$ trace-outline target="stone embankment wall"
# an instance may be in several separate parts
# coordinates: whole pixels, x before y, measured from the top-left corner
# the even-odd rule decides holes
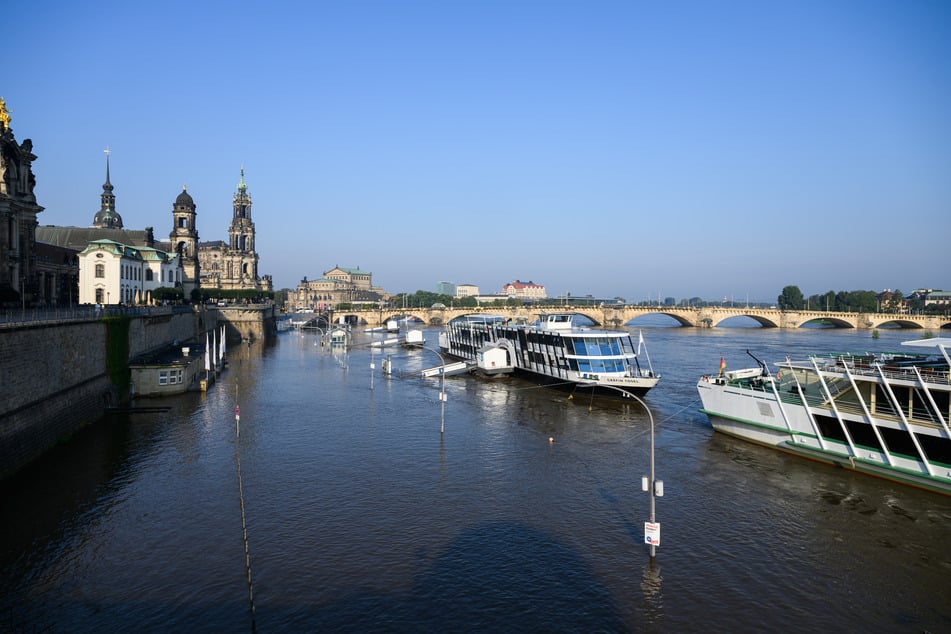
[[[4,329],[0,335],[0,384],[2,391],[0,402],[0,478],[8,475],[34,459],[82,426],[100,417],[105,409],[118,403],[118,393],[107,372],[106,324],[100,320],[49,325],[27,325],[13,329]]]
[[[238,342],[249,337],[254,340],[263,340],[276,334],[276,306],[272,304],[265,305],[251,305],[247,306],[239,305],[224,307],[219,309],[220,317],[227,324],[226,331],[227,340],[229,344]]]
[[[27,324],[0,329],[0,479],[12,474],[82,427],[100,418],[107,408],[119,405],[125,395],[112,377],[128,373],[127,364],[132,357],[178,341],[196,339],[216,320],[202,312],[186,312],[124,318],[128,325],[118,328],[101,319],[55,323]],[[110,341],[110,336],[114,339],[127,337],[127,341]],[[115,358],[116,351],[122,351],[122,358]]]

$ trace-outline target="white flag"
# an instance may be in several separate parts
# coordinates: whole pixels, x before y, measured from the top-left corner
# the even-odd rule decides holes
[[[206,336],[205,359],[205,368],[206,372],[210,371],[209,343],[208,334],[206,331]]]

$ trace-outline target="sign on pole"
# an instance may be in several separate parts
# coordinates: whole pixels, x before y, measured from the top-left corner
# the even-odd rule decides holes
[[[660,523],[645,522],[644,527],[644,543],[656,546],[660,546]]]

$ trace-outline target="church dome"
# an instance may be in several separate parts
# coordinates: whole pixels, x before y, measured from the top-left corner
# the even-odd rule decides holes
[[[194,205],[193,198],[187,193],[187,189],[183,186],[183,191],[178,196],[175,201],[175,205],[185,205],[190,206]]]
[[[97,228],[115,228],[119,229],[123,228],[121,216],[113,210],[106,208],[108,209],[102,209],[95,214],[93,226]]]

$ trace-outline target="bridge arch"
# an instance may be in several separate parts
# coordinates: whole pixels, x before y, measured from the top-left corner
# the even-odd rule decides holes
[[[717,326],[724,321],[733,317],[745,317],[751,319],[759,324],[762,328],[778,328],[780,324],[768,317],[762,315],[752,314],[739,314],[723,318],[717,322]]]
[[[821,322],[829,324],[838,329],[855,329],[855,324],[845,319],[834,317],[814,317],[806,320],[796,326],[798,328],[802,328],[805,324],[815,322]]]
[[[652,311],[645,311],[633,316],[623,323],[611,324],[617,327],[623,326],[626,327],[631,327],[631,322],[643,316],[658,315],[669,317],[676,321],[679,326],[696,326],[696,323],[683,313],[659,309]],[[620,319],[615,318],[612,322],[620,322]]]
[[[877,328],[885,326],[896,326],[902,329],[923,329],[923,326],[916,322],[899,318],[894,319],[882,320],[874,322],[870,320],[873,325],[869,327]]]

